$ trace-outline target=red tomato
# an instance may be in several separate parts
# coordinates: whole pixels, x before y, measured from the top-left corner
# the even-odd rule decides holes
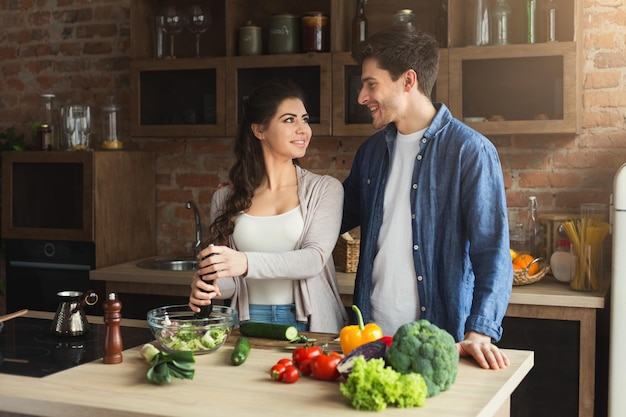
[[[311,374],[311,369],[310,365],[311,363],[311,359],[305,359],[297,366],[301,373],[303,375],[307,376]]]
[[[310,364],[311,374],[316,378],[324,380],[329,380],[331,381],[337,379],[340,375],[337,369],[337,366],[342,358],[340,354],[336,352],[330,352],[327,354],[322,354],[317,356],[312,359]]]
[[[278,363],[272,367],[270,371],[270,375],[272,379],[278,381],[282,381],[283,376],[286,369],[286,365]]]
[[[299,373],[298,369],[294,366],[290,366],[286,367],[282,375],[282,377],[281,381],[285,383],[292,383],[296,382],[299,378]]]
[[[292,360],[293,359],[287,358],[281,358],[277,363],[277,364],[281,364],[285,366],[285,367],[289,366],[293,366],[294,364]]]
[[[301,346],[295,349],[292,356],[294,364],[299,367],[302,362],[308,359],[309,360],[316,356],[321,354],[323,352],[319,346],[312,345],[314,346]]]

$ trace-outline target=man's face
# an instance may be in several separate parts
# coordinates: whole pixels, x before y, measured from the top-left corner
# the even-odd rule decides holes
[[[397,123],[402,114],[405,107],[406,92],[404,88],[405,80],[401,76],[397,81],[393,81],[388,71],[382,69],[378,67],[377,62],[374,58],[367,58],[362,65],[362,73],[361,77],[363,85],[358,96],[358,103],[366,106],[370,111],[372,119],[372,124],[375,129],[381,129],[393,121]]]

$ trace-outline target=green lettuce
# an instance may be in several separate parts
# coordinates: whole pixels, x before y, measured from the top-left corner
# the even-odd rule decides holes
[[[359,410],[378,411],[384,410],[388,405],[403,408],[424,406],[427,395],[427,386],[423,377],[418,373],[401,374],[390,367],[386,367],[384,359],[380,358],[367,360],[362,356],[358,356],[354,359],[352,371],[344,382],[340,384],[340,390],[351,403],[354,408]]]

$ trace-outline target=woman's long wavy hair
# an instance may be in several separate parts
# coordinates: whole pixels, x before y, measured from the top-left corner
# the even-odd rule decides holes
[[[234,218],[241,213],[249,209],[255,191],[261,184],[266,174],[266,170],[261,143],[255,136],[252,130],[252,124],[258,124],[267,127],[283,101],[287,99],[299,99],[304,103],[304,94],[300,87],[291,81],[279,80],[272,80],[256,87],[243,104],[242,118],[236,135],[234,148],[235,162],[228,173],[232,192],[226,201],[223,210],[209,227],[210,241],[220,245],[228,245],[228,240],[234,229]]]

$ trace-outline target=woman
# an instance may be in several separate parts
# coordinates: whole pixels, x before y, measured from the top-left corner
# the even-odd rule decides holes
[[[211,206],[210,245],[200,252],[198,270],[194,276],[189,306],[197,312],[212,299],[232,299],[231,305],[237,309],[240,321],[257,321],[295,325],[300,331],[330,332],[337,333],[348,321],[339,295],[332,256],[339,232],[342,212],[343,190],[341,183],[333,177],[317,175],[298,166],[294,161],[305,155],[312,133],[301,89],[291,82],[272,81],[258,87],[245,102],[239,130],[235,139],[235,162],[229,173],[230,185],[218,189],[214,194]]]

